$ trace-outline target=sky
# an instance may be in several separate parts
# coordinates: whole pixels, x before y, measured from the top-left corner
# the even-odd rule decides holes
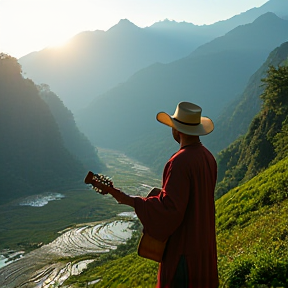
[[[41,50],[47,47],[62,45],[70,38],[83,31],[107,30],[118,23],[122,19],[128,19],[136,25],[143,28],[165,19],[174,20],[178,22],[188,22],[197,25],[212,24],[221,20],[225,20],[255,7],[260,7],[269,0],[0,0],[0,52],[6,53],[16,58],[19,58],[31,52]]]

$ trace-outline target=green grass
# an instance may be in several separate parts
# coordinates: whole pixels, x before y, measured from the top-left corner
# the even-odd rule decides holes
[[[139,257],[136,252],[135,252],[123,257],[116,260],[112,260],[108,262],[104,265],[94,268],[92,273],[87,278],[87,275],[80,276],[78,280],[81,286],[82,284],[87,282],[91,282],[96,279],[101,279],[101,281],[93,285],[94,288],[98,287],[105,288],[103,287],[120,288],[136,287],[139,288],[154,288],[157,281],[157,272],[158,264],[149,260]]]
[[[271,167],[243,185],[232,190],[216,201],[217,242],[218,248],[218,266],[220,281],[220,287],[238,288],[243,287],[288,287],[288,256],[287,252],[288,242],[288,189],[288,159],[286,159]],[[84,287],[88,283],[98,279],[102,281],[86,287],[115,287],[119,288],[130,287],[155,287],[158,267],[158,263],[138,257],[136,253],[137,243],[134,238],[134,243],[131,243],[126,256],[116,251],[112,256],[92,264],[89,269],[84,272],[79,276],[74,276],[66,282],[75,287]]]
[[[218,267],[221,287],[263,287],[288,287],[288,256],[287,252],[288,242],[288,159],[284,159],[244,184],[232,190],[216,201],[216,214],[218,257]],[[5,229],[5,235],[0,233],[0,243],[16,243],[15,235],[24,242],[23,234],[27,233],[27,241],[43,241],[44,235],[51,239],[57,236],[57,231],[77,223],[91,222],[112,217],[120,210],[127,211],[127,207],[117,204],[110,196],[104,197],[88,190],[84,190],[80,192],[69,192],[64,200],[51,202],[40,209],[31,207],[15,207],[11,210],[11,206],[6,212],[1,208],[1,232]],[[158,263],[139,257],[136,252],[142,226],[138,223],[137,231],[127,244],[119,246],[117,250],[96,257],[96,261],[90,264],[88,269],[77,276],[70,277],[64,284],[70,287],[109,287],[126,288],[141,287],[146,288],[155,287],[157,280]],[[137,178],[126,162],[124,166],[126,170],[121,172],[112,167],[108,173],[112,173],[116,187],[126,186],[132,187],[141,182],[150,184],[148,176]],[[129,175],[127,183],[124,178],[125,171]],[[115,161],[116,165],[120,169],[115,159],[109,158],[111,162]],[[100,278],[100,282],[87,285]],[[68,262],[74,259],[63,259]],[[23,230],[17,232],[17,227]],[[154,186],[158,186],[157,179]]]
[[[222,283],[226,283],[230,287],[240,287],[243,285],[249,287],[257,285],[264,284],[270,287],[288,287],[288,256],[287,252],[288,242],[288,169],[288,159],[286,159],[271,167],[241,186],[234,189],[216,201],[217,221],[218,250],[219,270]]]
[[[140,237],[140,229],[141,225],[137,221],[135,229],[137,229],[133,236],[126,244],[118,246],[117,250],[108,254],[100,255],[97,260],[89,265],[89,269],[81,273],[81,275],[71,277],[63,283],[66,285],[74,285],[70,287],[87,287],[88,283],[92,283],[98,279],[102,279],[98,283],[90,284],[89,287],[101,287],[126,288],[130,287],[145,288],[154,288],[157,281],[157,277],[158,263],[138,256],[136,252],[136,248]]]
[[[82,190],[67,192],[63,193],[66,197],[57,201],[52,201],[42,207],[18,206],[19,201],[0,206],[0,251],[4,249],[24,249],[26,252],[37,247],[41,243],[45,244],[51,242],[59,235],[58,232],[68,227],[72,227],[76,224],[100,221],[112,218],[119,212],[127,211],[126,207],[117,204],[114,199],[98,194],[93,190],[87,190],[84,186]]]
[[[59,236],[58,232],[64,229],[81,223],[94,222],[111,219],[118,213],[133,210],[129,207],[117,204],[115,200],[109,195],[101,195],[90,189],[83,183],[83,188],[72,191],[64,191],[63,187],[59,187],[59,192],[65,195],[65,198],[58,201],[52,201],[42,207],[19,206],[20,199],[0,206],[0,251],[4,249],[23,250],[27,252],[36,248],[42,243],[45,244],[50,242]],[[129,194],[138,194],[139,187],[139,183],[159,186],[161,182],[152,172],[148,171],[137,175],[133,166],[135,162],[127,159],[117,152],[103,149],[99,149],[99,155],[107,165],[109,167],[105,173],[113,179],[114,185]],[[79,179],[84,179],[85,175],[79,175]],[[92,171],[96,173],[99,171]]]

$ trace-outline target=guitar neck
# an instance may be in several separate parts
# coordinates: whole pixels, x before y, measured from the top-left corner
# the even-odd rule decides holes
[[[113,183],[110,178],[101,174],[94,174],[93,172],[89,171],[84,180],[84,181],[86,184],[90,184],[95,188],[96,186],[96,188],[100,185],[103,187],[98,189],[104,190],[110,194],[113,195],[113,192],[118,191],[116,190],[121,191],[113,187]]]
[[[103,175],[99,174],[94,174],[93,172],[89,171],[84,181],[87,184],[91,184],[97,192],[102,193],[100,194],[105,194],[109,193],[110,194],[116,199],[118,203],[123,204],[125,204],[129,206],[134,207],[134,197],[132,196],[127,195],[123,192],[118,189],[114,188],[111,179]]]

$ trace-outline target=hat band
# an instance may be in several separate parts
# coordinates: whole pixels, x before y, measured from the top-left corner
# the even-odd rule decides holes
[[[198,123],[189,123],[183,122],[177,119],[172,117],[172,119],[182,124],[192,126],[196,126],[200,124],[200,122]]]

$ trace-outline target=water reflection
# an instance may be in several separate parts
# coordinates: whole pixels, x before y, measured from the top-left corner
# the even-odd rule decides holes
[[[58,259],[64,257],[73,257],[83,255],[96,254],[108,252],[112,249],[116,249],[118,245],[123,244],[132,236],[133,214],[126,213],[127,220],[118,220],[107,222],[82,225],[64,232],[56,239],[52,242],[27,254],[22,258],[15,262],[8,265],[0,270],[0,287],[4,287],[9,288],[21,286],[28,287],[41,287],[45,288],[56,283],[61,284],[70,276],[79,273],[86,268],[87,264],[94,260],[93,259],[77,262],[57,262]],[[121,218],[125,215],[121,213]]]

